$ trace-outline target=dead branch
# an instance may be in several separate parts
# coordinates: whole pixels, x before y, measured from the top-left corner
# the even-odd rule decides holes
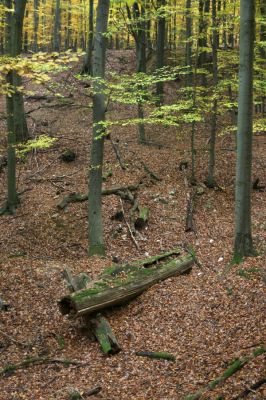
[[[134,236],[131,228],[129,223],[127,221],[125,217],[125,213],[122,200],[120,197],[120,202],[123,213],[124,220],[126,224],[132,240],[137,249],[139,250],[139,245],[136,240]]]

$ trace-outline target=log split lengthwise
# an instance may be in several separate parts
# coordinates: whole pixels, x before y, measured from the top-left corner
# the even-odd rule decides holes
[[[147,289],[156,283],[175,275],[179,275],[190,271],[194,261],[191,255],[184,256],[177,259],[175,256],[180,252],[177,248],[167,253],[138,262],[134,262],[129,265],[113,266],[104,271],[100,278],[96,281],[91,282],[87,288],[71,294],[62,298],[59,303],[59,307],[62,314],[72,317],[77,317],[83,315],[88,315],[115,305],[122,305],[140,294]],[[163,259],[164,262],[158,265]]]

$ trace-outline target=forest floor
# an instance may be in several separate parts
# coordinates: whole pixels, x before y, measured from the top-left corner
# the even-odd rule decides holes
[[[71,86],[73,104],[63,104],[59,100],[41,101],[26,98],[26,110],[30,111],[29,124],[33,136],[47,134],[58,139],[51,148],[32,152],[25,163],[18,164],[18,185],[21,196],[21,204],[14,217],[5,216],[0,219],[0,248],[1,254],[0,295],[10,306],[7,311],[0,311],[0,369],[34,356],[80,361],[80,365],[66,365],[55,362],[26,366],[8,373],[1,372],[0,400],[70,399],[71,388],[75,388],[87,398],[86,391],[100,385],[101,390],[89,399],[121,400],[164,399],[183,399],[223,373],[233,360],[252,353],[254,349],[266,344],[265,292],[266,278],[266,219],[265,192],[252,191],[252,222],[255,247],[259,255],[229,269],[227,274],[222,274],[232,259],[234,228],[235,142],[231,135],[219,136],[217,144],[217,182],[224,189],[220,191],[204,188],[204,192],[197,197],[195,213],[195,232],[184,232],[188,189],[179,166],[181,161],[188,160],[190,169],[190,126],[166,128],[162,126],[148,126],[146,131],[150,141],[161,146],[142,146],[137,143],[137,128],[133,126],[111,128],[112,141],[119,140],[120,155],[127,165],[125,172],[121,169],[109,139],[105,142],[104,171],[112,170],[112,176],[104,183],[104,187],[135,184],[141,180],[145,183],[138,191],[139,203],[150,208],[149,225],[135,237],[140,249],[135,246],[124,223],[110,219],[121,205],[117,196],[104,196],[103,201],[104,232],[107,254],[105,258],[87,258],[87,203],[72,203],[62,212],[56,208],[65,195],[75,192],[86,193],[91,137],[92,117],[84,87],[69,71],[53,78],[66,93]],[[193,248],[202,267],[194,265],[191,274],[171,278],[156,285],[125,306],[105,311],[122,349],[118,355],[107,357],[102,354],[98,344],[84,335],[81,322],[67,319],[60,314],[57,302],[68,291],[60,273],[67,267],[75,273],[86,271],[94,278],[107,266],[111,264],[114,256],[126,262],[163,252],[176,246]],[[242,392],[266,376],[265,358],[262,354],[213,391],[207,391],[201,398],[236,400]],[[198,181],[202,183],[206,176],[208,157],[207,144],[210,128],[208,120],[197,127],[196,173]],[[255,135],[254,140],[253,176],[265,184],[265,135]],[[108,69],[125,68],[128,72],[134,68],[133,52],[108,52]],[[138,357],[135,353],[142,350],[171,352],[176,358],[175,362]],[[134,108],[110,103],[107,118],[122,118],[137,112]],[[60,160],[60,156],[65,148],[72,148],[77,154],[76,161],[67,164]],[[247,399],[266,400],[266,384],[248,394]],[[1,205],[6,198],[6,167],[0,173]],[[179,83],[173,82],[165,85],[168,100],[174,96]],[[163,180],[151,181],[143,167],[143,162]],[[5,153],[5,125],[1,119],[1,154]],[[220,116],[219,131],[225,126],[227,116]],[[0,102],[0,113],[4,112],[4,103]]]

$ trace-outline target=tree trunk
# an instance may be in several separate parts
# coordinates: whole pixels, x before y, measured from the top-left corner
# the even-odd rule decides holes
[[[34,39],[33,50],[34,52],[38,52],[38,37],[39,19],[39,0],[34,0]]]
[[[26,138],[28,134],[22,94],[16,90],[17,86],[21,85],[21,79],[15,71],[10,71],[7,76],[7,83],[14,89],[14,93],[10,96],[6,96],[7,125],[8,135],[8,147],[7,151],[8,161],[8,168],[7,177],[8,181],[7,186],[7,200],[5,208],[0,213],[7,213],[13,215],[18,204],[18,197],[16,187],[16,161],[15,148],[16,142]],[[21,53],[22,45],[22,33],[23,21],[26,4],[26,0],[17,1],[13,4],[12,0],[6,0],[5,4],[8,10],[12,10],[14,5],[14,12],[7,11],[6,14],[6,33],[5,31],[6,54],[12,57],[16,57]]]
[[[187,67],[186,84],[186,86],[191,86],[192,84],[192,38],[191,40],[192,32],[192,26],[191,5],[191,0],[186,0],[186,43],[185,52],[186,50],[185,57],[185,63]]]
[[[207,61],[207,54],[206,50],[207,46],[207,31],[208,23],[207,16],[210,10],[210,0],[199,0],[199,16],[200,14],[199,23],[199,40],[198,38],[199,51],[198,64],[199,68],[203,68],[207,69],[208,68]],[[202,85],[206,87],[207,85],[207,81],[206,74],[202,74],[201,81],[202,81]]]
[[[102,211],[102,171],[104,144],[104,135],[105,131],[101,124],[105,119],[106,106],[103,80],[105,76],[106,48],[106,39],[105,34],[107,30],[110,0],[98,0],[96,28],[95,48],[93,62],[93,75],[94,79],[93,87],[94,91],[93,98],[93,135],[91,149],[91,159],[89,177],[88,211],[89,221],[89,256],[96,254],[101,255],[105,255],[105,250],[103,234]]]
[[[215,150],[216,138],[217,116],[217,111],[218,103],[217,99],[216,92],[218,81],[218,59],[217,59],[219,39],[218,36],[217,11],[217,7],[216,0],[212,0],[212,29],[213,33],[212,36],[212,46],[213,68],[213,89],[214,97],[212,109],[211,124],[211,132],[209,146],[209,153],[208,174],[206,183],[209,188],[213,188],[216,186],[215,177]]]
[[[252,154],[253,96],[253,70],[254,50],[255,28],[255,0],[241,0],[240,7],[240,55],[239,78],[238,115],[237,148],[236,188],[235,195],[235,232],[234,255],[235,259],[239,260],[246,256],[250,256],[254,255],[251,230],[251,183],[252,161]]]
[[[61,44],[61,7],[60,0],[56,0],[55,15],[54,25],[53,38],[53,50],[57,52],[61,51],[60,50]]]
[[[161,13],[160,14],[157,19],[157,37],[156,58],[156,68],[159,69],[163,67],[164,65],[164,58],[165,36],[165,26],[166,22],[164,14],[165,12],[164,8],[159,11]],[[156,85],[156,94],[158,98],[158,105],[163,103],[163,82],[158,82]],[[165,0],[157,0],[157,4],[160,10],[160,8],[165,6]]]
[[[88,40],[87,47],[84,64],[82,72],[88,74],[88,75],[92,75],[92,62],[93,42],[93,10],[94,12],[93,5],[93,0],[89,0],[89,14],[88,33]]]

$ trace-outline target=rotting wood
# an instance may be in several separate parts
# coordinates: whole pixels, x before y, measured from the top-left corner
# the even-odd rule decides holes
[[[194,261],[192,256],[188,255],[178,258],[173,258],[176,253],[177,249],[175,252],[169,252],[149,259],[148,263],[144,261],[133,263],[130,265],[118,266],[107,268],[98,280],[91,282],[88,288],[63,297],[59,303],[59,307],[62,314],[72,317],[76,317],[81,315],[90,314],[115,305],[120,305],[125,303],[137,296],[156,283],[175,275],[186,273],[190,271]],[[169,261],[159,263],[159,260],[167,259],[172,254],[172,259]]]
[[[117,354],[121,349],[113,332],[108,320],[99,313],[95,316],[91,317],[87,315],[83,316],[83,320],[90,334],[97,339],[101,347],[102,351],[106,354],[110,355]],[[69,291],[73,293],[79,290],[82,290],[86,288],[90,279],[90,278],[87,274],[83,273],[74,276],[69,269],[65,269],[62,273],[63,278],[67,281]]]
[[[176,361],[175,356],[167,352],[157,352],[143,351],[139,351],[135,353],[137,356],[141,356],[146,357],[153,359],[157,359],[171,361]]]
[[[134,224],[136,229],[142,229],[147,225],[149,214],[149,208],[145,207],[138,206],[138,214],[135,220]]]
[[[94,334],[101,346],[102,350],[105,354],[112,355],[116,354],[121,351],[121,348],[117,341],[117,340],[107,319],[100,314],[97,314],[95,317],[90,319],[90,325],[92,330]]]
[[[185,400],[196,400],[200,399],[203,394],[207,391],[210,390],[214,390],[217,386],[219,384],[223,382],[229,378],[241,369],[248,363],[254,359],[255,358],[261,355],[266,352],[266,348],[262,347],[259,348],[253,351],[251,355],[243,357],[234,361],[224,373],[214,380],[212,381],[195,393],[190,395],[185,398]]]

